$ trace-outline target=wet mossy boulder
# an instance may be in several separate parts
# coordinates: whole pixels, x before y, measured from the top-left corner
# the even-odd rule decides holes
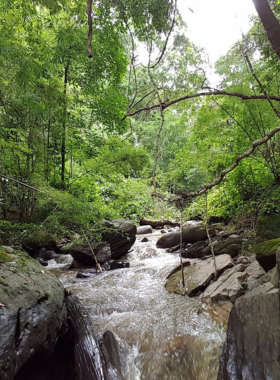
[[[260,264],[266,272],[274,268],[276,264],[276,252],[277,250],[280,246],[280,238],[275,239],[269,240],[259,244],[255,247],[256,254],[256,258]]]
[[[59,336],[63,334],[66,328],[66,308],[64,298],[64,289],[62,285],[54,275],[47,271],[35,260],[25,253],[17,250],[7,250],[5,246],[4,248],[0,248],[0,380],[10,380],[14,379],[15,375],[25,362],[39,352],[51,352],[54,347]]]

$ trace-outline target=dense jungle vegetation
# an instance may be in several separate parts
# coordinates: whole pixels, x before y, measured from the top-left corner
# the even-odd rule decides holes
[[[143,216],[151,218],[175,218],[178,214],[178,202],[184,199],[184,216],[188,217],[205,212],[205,186],[219,178],[221,172],[238,163],[217,185],[208,189],[208,214],[243,219],[280,212],[280,136],[278,132],[280,113],[279,103],[280,97],[279,59],[259,17],[253,17],[251,30],[216,63],[216,72],[221,77],[216,89],[211,88],[207,76],[208,60],[204,50],[189,41],[187,27],[178,13],[175,0],[150,0],[146,1],[124,0],[99,0],[1,0],[0,11],[0,227],[3,236],[12,227],[20,234],[30,226],[43,227],[51,233],[64,234],[82,227],[88,228],[104,218],[111,219],[121,217],[137,221]],[[276,18],[280,19],[279,1],[269,0],[270,6]],[[253,146],[253,152],[243,160],[237,158]],[[192,198],[189,193],[198,191],[201,196]]]

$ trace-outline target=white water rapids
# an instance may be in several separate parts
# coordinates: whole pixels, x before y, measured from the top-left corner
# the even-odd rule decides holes
[[[130,261],[130,267],[101,273],[86,279],[76,278],[76,271],[60,272],[60,279],[66,288],[78,296],[85,307],[94,324],[97,338],[101,338],[103,333],[107,330],[112,330],[118,342],[122,366],[122,372],[125,380],[216,380],[218,369],[218,363],[225,334],[221,327],[214,323],[206,313],[197,313],[201,305],[201,300],[168,293],[164,287],[167,276],[172,269],[179,265],[180,261],[177,253],[169,253],[165,250],[154,248],[160,233],[151,235],[147,235],[149,242],[141,242],[143,236],[138,236],[132,252],[121,258]],[[111,372],[111,380],[118,379],[116,374]],[[59,267],[53,261],[49,267]]]

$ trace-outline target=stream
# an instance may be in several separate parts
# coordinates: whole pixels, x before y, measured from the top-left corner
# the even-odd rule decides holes
[[[75,270],[65,272],[59,269],[66,263],[57,264],[53,259],[49,264],[49,268],[55,271],[66,288],[79,297],[93,323],[97,338],[100,339],[105,331],[109,330],[113,332],[118,343],[123,376],[125,380],[216,380],[222,346],[225,339],[225,333],[222,328],[212,321],[206,313],[197,313],[201,305],[201,300],[168,293],[164,287],[167,276],[173,268],[179,265],[180,261],[177,253],[168,253],[165,249],[156,249],[156,242],[161,234],[157,232],[151,235],[138,235],[133,250],[121,258],[129,261],[131,267],[101,273],[85,279],[77,279]],[[119,380],[117,374],[112,370],[109,375],[111,380]],[[148,238],[149,242],[141,242],[144,236]],[[66,261],[71,259],[65,256]]]

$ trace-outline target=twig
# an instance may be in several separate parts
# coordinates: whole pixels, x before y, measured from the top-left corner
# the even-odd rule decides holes
[[[210,247],[214,262],[215,280],[217,279],[217,268],[216,259],[213,246],[211,237],[209,232],[208,223],[208,207],[207,196],[207,192],[205,192],[205,217],[206,231]]]
[[[96,256],[92,247],[89,240],[86,235],[84,231],[80,225],[80,228],[83,234],[85,239],[89,246],[93,256],[96,263],[97,270],[101,273],[102,271],[102,269],[100,265],[97,260]]]

